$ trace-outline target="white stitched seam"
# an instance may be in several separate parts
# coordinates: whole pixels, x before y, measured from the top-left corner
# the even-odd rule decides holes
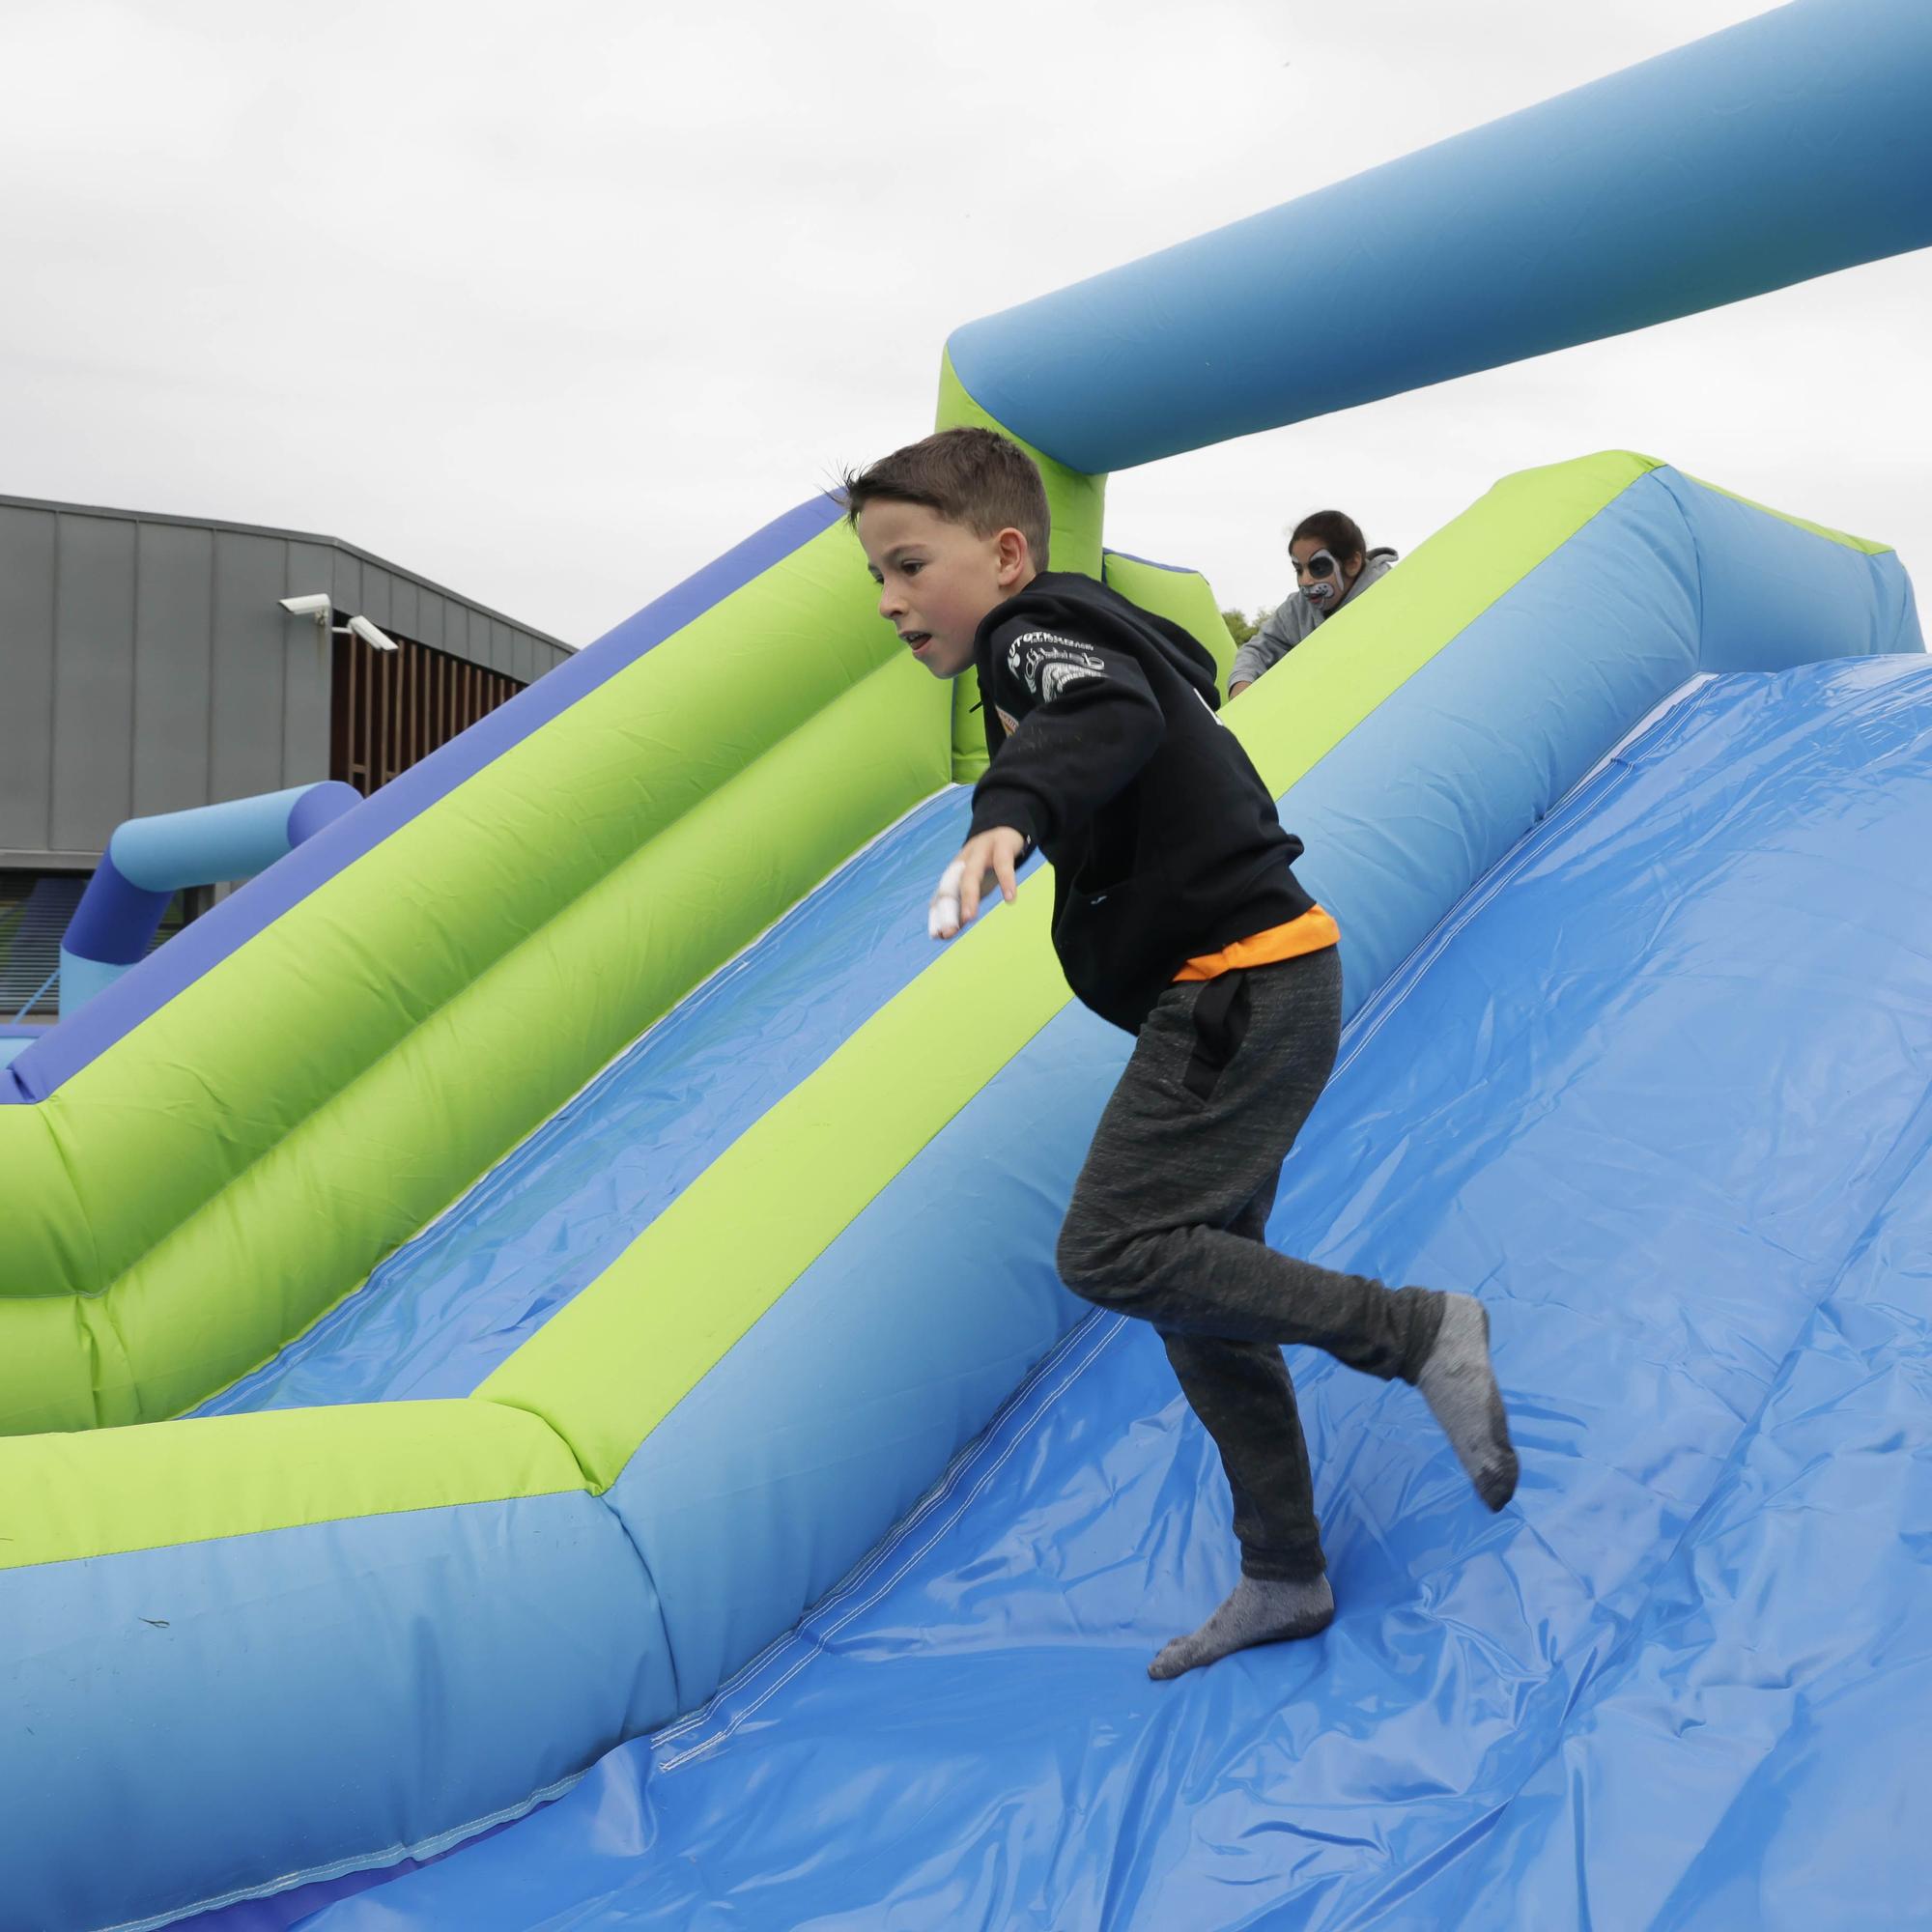
[[[822,1651],[827,1641],[864,1611],[873,1606],[971,1506],[1058,1401],[1123,1329],[1127,1317],[1116,1316],[1110,1325],[1102,1321],[1093,1345],[1030,1416],[1015,1429],[1011,1438],[959,1499],[956,1506],[921,1548],[905,1549],[905,1561],[869,1595],[852,1604],[842,1614],[810,1634],[797,1628],[753,1662],[796,1637],[801,1643],[801,1654],[778,1678],[731,1718],[720,1731],[661,1763],[658,1769],[667,1773],[731,1737],[768,1700]],[[855,1590],[892,1554],[905,1546],[923,1519],[947,1498],[949,1491],[976,1465],[971,1455],[956,1465],[952,1478],[937,1487],[929,1497],[848,1581],[847,1590]],[[694,1726],[703,1712],[660,1736],[660,1743]]]
[[[865,1585],[870,1577],[964,1479],[984,1440],[984,1435],[953,1459],[945,1473],[916,1507],[813,1607],[821,1616]],[[655,1745],[670,1743],[705,1722],[728,1694],[749,1685],[766,1664],[792,1644],[802,1640],[802,1622],[772,1640],[727,1679],[696,1710],[651,1735]],[[1086,1324],[1077,1324],[1023,1377],[985,1432],[988,1435],[1004,1417],[1016,1413],[1037,1386],[1066,1362],[1072,1351],[1067,1346]]]

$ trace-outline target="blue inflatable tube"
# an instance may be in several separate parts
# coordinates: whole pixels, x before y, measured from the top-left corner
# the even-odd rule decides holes
[[[330,780],[249,798],[127,821],[116,829],[69,925],[61,947],[60,1007],[63,1016],[74,1011],[143,957],[174,893],[185,888],[253,877],[362,801],[354,786]]]
[[[649,1582],[612,1515],[581,1492],[341,1520],[17,1571],[8,1577],[10,1733],[1,1761],[5,1822],[0,1927],[13,1932],[168,1922],[187,1904],[224,1902],[210,1847],[223,1844],[232,1896],[259,1890],[264,1859],[311,1876],[436,1850],[556,1793],[600,1752],[676,1709]],[[74,1763],[113,1789],[114,1844],[106,1855],[96,1816],[74,1803]],[[208,1742],[291,1725],[300,1727],[299,1748],[220,1752]]]
[[[1720,305],[1932,242],[1932,11],[1919,0],[1804,0],[1345,182],[954,331],[949,346],[953,370],[973,399],[998,422],[1076,471],[1102,473]]]

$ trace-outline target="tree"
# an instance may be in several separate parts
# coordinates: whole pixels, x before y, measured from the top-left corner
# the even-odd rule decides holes
[[[1266,612],[1257,612],[1253,621],[1238,610],[1227,609],[1220,613],[1236,646],[1242,645],[1255,636]]]

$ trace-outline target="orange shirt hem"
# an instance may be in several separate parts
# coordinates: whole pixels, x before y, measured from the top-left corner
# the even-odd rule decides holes
[[[1175,979],[1175,983],[1205,981],[1231,971],[1252,968],[1308,954],[1339,944],[1339,930],[1332,917],[1319,905],[1293,921],[1236,942],[1212,953],[1189,958]]]

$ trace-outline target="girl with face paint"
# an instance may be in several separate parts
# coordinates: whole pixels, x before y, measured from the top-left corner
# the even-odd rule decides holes
[[[1237,651],[1228,689],[1232,698],[1314,633],[1318,625],[1384,576],[1398,554],[1388,547],[1369,549],[1357,524],[1340,511],[1322,510],[1304,518],[1291,534],[1289,554],[1296,572],[1297,589],[1267,619],[1254,638]]]

